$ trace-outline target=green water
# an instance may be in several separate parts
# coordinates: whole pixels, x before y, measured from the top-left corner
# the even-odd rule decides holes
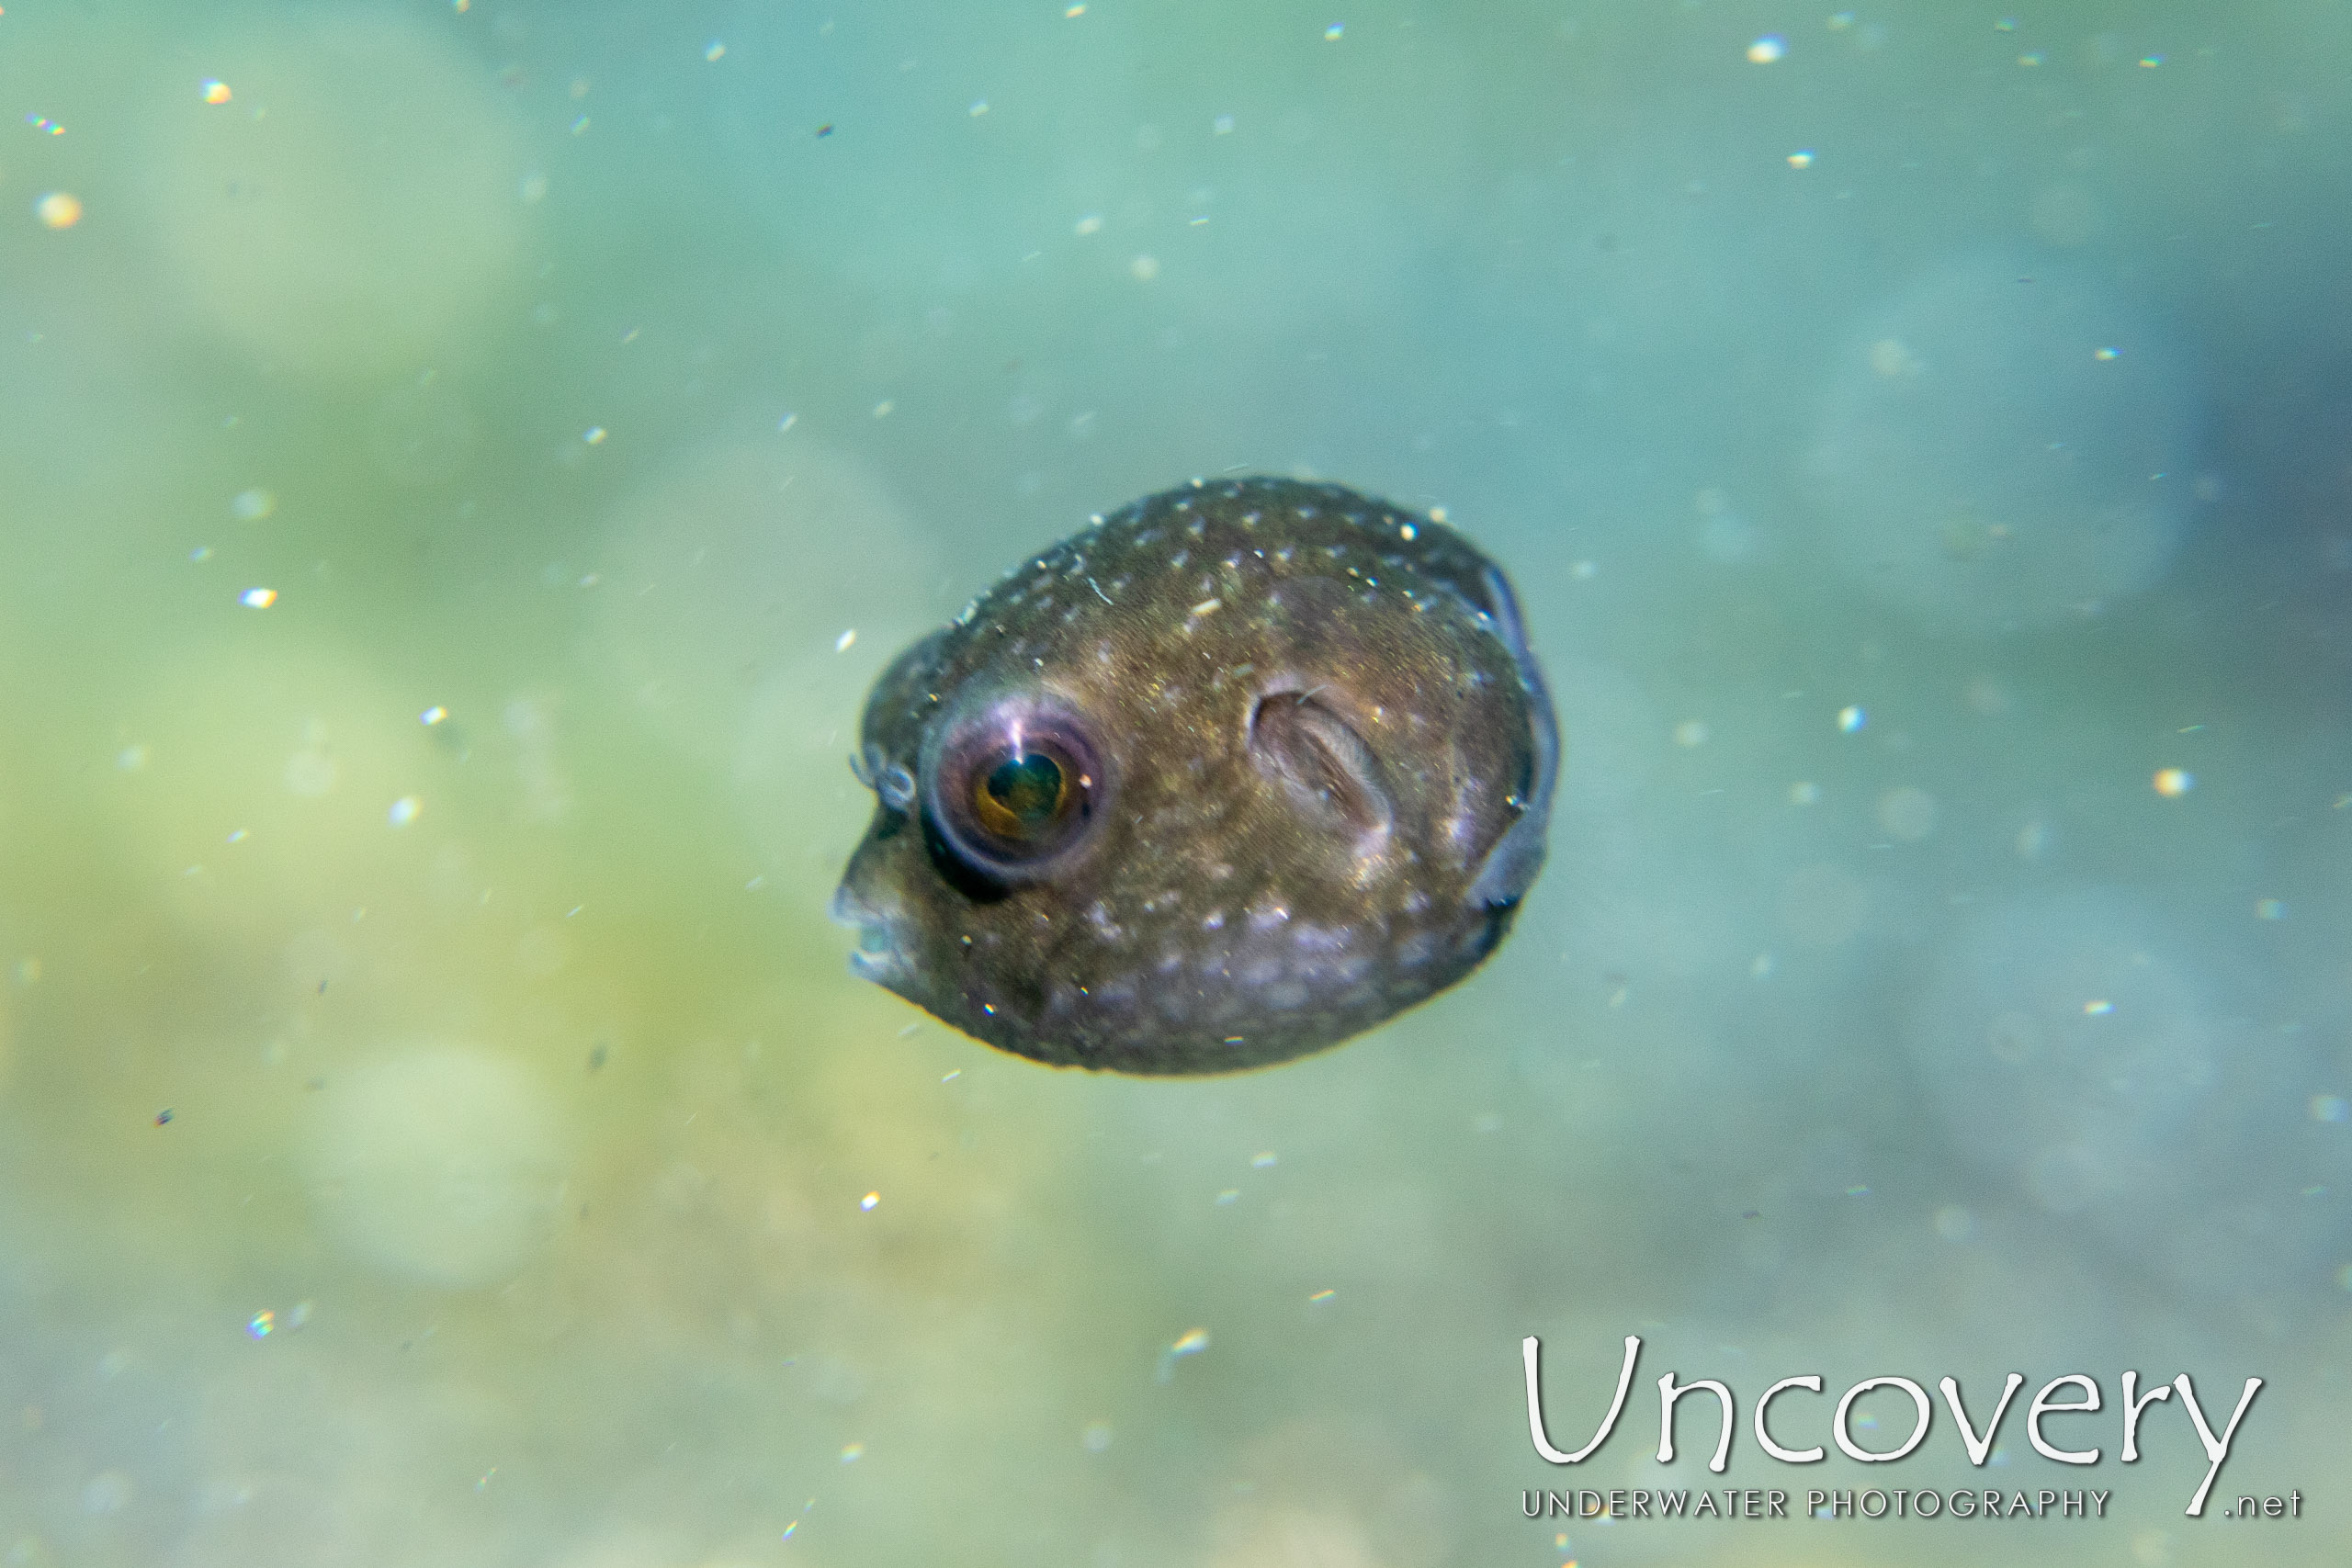
[[[2343,288],[2352,13],[2324,0],[1790,10],[1759,4],[1024,6],[26,5],[0,27],[0,1553],[8,1563],[974,1564],[1349,1568],[1594,1562],[2340,1562],[2352,1187],[2352,321]],[[1237,469],[1313,474],[1445,512],[1510,568],[1561,705],[1568,752],[1549,867],[1503,953],[1465,987],[1338,1052],[1263,1074],[1195,1084],[1089,1079],[996,1055],[851,976],[825,901],[872,803],[843,764],[874,673],[1011,561],[1139,493]],[[2104,1520],[1531,1522],[1522,1488],[2108,1488]],[[1979,1417],[2010,1370],[2029,1381],[1982,1472],[1944,1415],[1902,1464],[1778,1464],[1753,1439],[1751,1402],[1782,1376],[1960,1378]],[[2206,1463],[2176,1401],[2151,1408],[2136,1465],[2116,1456],[2120,1371],[2192,1376],[2209,1411],[2265,1378],[2202,1519],[2182,1515]],[[1628,1334],[1645,1349],[1619,1432],[1577,1471],[1535,1457],[1519,1379],[1524,1335],[1544,1337],[1555,1440],[1589,1436]],[[1657,1374],[1737,1392],[1731,1471],[1711,1477],[1713,1401],[1685,1402],[1677,1465],[1656,1463]],[[2079,1371],[2107,1403],[2048,1431],[2104,1459],[2070,1470],[2028,1450],[2024,1404]],[[1782,1442],[1826,1442],[1830,1397],[1776,1404]],[[2295,1489],[2300,1520],[2226,1519],[2236,1495]],[[1892,1447],[1910,1403],[1882,1389],[1855,1435]]]

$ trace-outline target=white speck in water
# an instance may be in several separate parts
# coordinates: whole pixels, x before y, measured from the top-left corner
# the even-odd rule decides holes
[[[707,62],[715,62],[723,58],[727,51],[727,45],[720,39],[713,39],[707,45],[703,55]]]
[[[411,795],[400,797],[393,802],[389,809],[388,818],[390,826],[402,829],[413,822],[422,810],[422,802],[418,796]]]
[[[880,1197],[878,1190],[868,1192],[860,1199],[859,1205],[861,1211],[871,1212],[878,1206]]]
[[[1756,39],[1747,48],[1747,58],[1750,62],[1763,64],[1775,62],[1784,58],[1787,52],[1787,42],[1781,35],[1768,34]]]
[[[1850,734],[1858,732],[1864,728],[1867,722],[1866,711],[1859,705],[1849,705],[1840,710],[1837,716],[1837,723],[1841,732]]]
[[[857,634],[854,627],[842,632],[834,643],[836,653],[847,651],[855,642]]]
[[[1089,1452],[1101,1452],[1106,1450],[1113,1439],[1113,1428],[1108,1422],[1099,1420],[1091,1423],[1082,1429],[1080,1436],[1081,1446]]]
[[[249,488],[237,493],[229,504],[232,517],[243,522],[256,522],[269,518],[277,509],[277,496],[267,489]]]
[[[1156,1376],[1159,1382],[1165,1383],[1172,1381],[1176,1365],[1181,1359],[1200,1354],[1210,1346],[1210,1334],[1204,1327],[1195,1327],[1187,1331],[1163,1350],[1159,1359]]]
[[[247,608],[263,609],[270,607],[278,597],[276,590],[265,587],[253,587],[243,592],[239,597],[239,603]]]

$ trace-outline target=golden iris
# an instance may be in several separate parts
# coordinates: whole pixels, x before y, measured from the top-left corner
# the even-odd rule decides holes
[[[983,829],[1001,839],[1023,842],[1034,839],[1061,818],[1072,795],[1065,769],[1051,757],[1038,751],[1027,751],[1009,758],[981,777],[973,795],[977,818]]]

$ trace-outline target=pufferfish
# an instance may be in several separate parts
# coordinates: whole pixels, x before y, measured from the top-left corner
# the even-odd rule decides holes
[[[1336,486],[1249,478],[1191,485],[1137,502],[1016,566],[946,626],[900,654],[870,692],[853,769],[878,803],[831,905],[834,918],[860,931],[852,968],[979,1041],[1046,1063],[1147,1075],[1204,1075],[1276,1064],[1346,1041],[1463,978],[1499,944],[1541,867],[1560,749],[1555,711],[1503,572],[1446,525]]]

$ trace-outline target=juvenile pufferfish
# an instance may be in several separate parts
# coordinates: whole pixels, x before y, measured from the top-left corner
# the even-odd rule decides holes
[[[1461,979],[1499,943],[1540,868],[1560,748],[1553,706],[1502,571],[1446,525],[1335,486],[1256,479],[1195,484],[1138,502],[1017,566],[945,627],[899,655],[869,694],[854,769],[878,805],[831,906],[835,918],[861,931],[852,967],[973,1036],[1035,1060],[1144,1075],[1206,1074],[1273,1064],[1340,1043]]]

